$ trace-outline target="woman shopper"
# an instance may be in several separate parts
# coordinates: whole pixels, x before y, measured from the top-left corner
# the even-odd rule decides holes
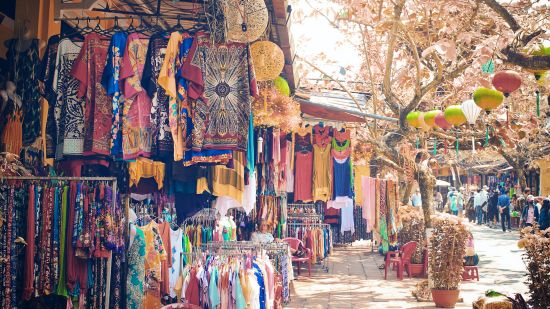
[[[523,208],[520,222],[520,226],[523,227],[533,226],[533,224],[539,221],[539,210],[535,203],[533,195],[529,195],[527,198],[527,203],[525,207]]]

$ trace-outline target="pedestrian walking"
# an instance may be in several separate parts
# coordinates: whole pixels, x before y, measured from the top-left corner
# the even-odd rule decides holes
[[[488,204],[488,216],[489,218],[488,222],[489,226],[493,227],[499,223],[499,219],[498,200],[499,192],[496,188],[492,193],[489,199]]]
[[[510,199],[508,195],[509,191],[507,189],[503,189],[501,193],[498,197],[498,202],[497,207],[498,205],[501,216],[501,224],[503,232],[506,232],[506,226],[508,227],[508,231],[511,231],[510,207]]]
[[[486,186],[484,186],[483,189],[479,189],[478,192],[475,193],[474,198],[474,204],[476,213],[477,223],[479,225],[481,225],[483,220],[484,215],[483,214],[483,207],[487,208],[487,204],[488,200],[487,191],[485,191]]]
[[[539,217],[538,225],[539,224],[539,229],[544,230],[550,228],[550,198],[547,198],[543,201]]]
[[[523,210],[522,209],[522,213],[520,221],[520,226],[523,227],[532,227],[534,223],[539,221],[539,210],[537,206],[535,205],[534,196],[530,194],[527,198],[527,203]]]

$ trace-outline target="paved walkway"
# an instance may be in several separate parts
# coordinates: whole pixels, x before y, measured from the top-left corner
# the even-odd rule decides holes
[[[329,273],[325,272],[317,265],[311,279],[302,275],[294,281],[291,295],[292,299],[287,308],[305,308],[309,309],[324,308],[344,309],[353,308],[434,308],[433,303],[423,302],[417,302],[411,293],[419,279],[411,279],[405,278],[402,282],[396,279],[395,271],[388,275],[388,280],[384,280],[384,271],[377,268],[383,263],[383,258],[377,254],[370,252],[370,242],[361,242],[347,247],[335,248],[333,255],[329,259]],[[462,303],[457,304],[457,308],[472,308],[471,303],[490,288],[505,292],[520,292],[525,295],[527,288],[525,284],[525,266],[521,258],[522,251],[517,248],[516,244],[518,237],[518,232],[504,233],[499,230],[475,226],[471,229],[474,235],[476,249],[480,259],[479,269],[480,275],[480,282],[462,282],[461,287]]]

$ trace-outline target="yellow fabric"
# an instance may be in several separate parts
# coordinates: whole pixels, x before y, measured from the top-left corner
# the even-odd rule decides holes
[[[362,189],[361,180],[362,176],[370,176],[370,166],[366,165],[362,166],[354,166],[354,183],[355,201],[356,205],[364,206],[363,205],[362,193]]]
[[[43,153],[43,165],[46,166],[48,165],[53,166],[54,160],[53,158],[47,158],[47,140],[46,127],[47,123],[49,106],[49,102],[44,98],[42,98],[41,103],[41,124],[42,148],[41,146]]]
[[[152,220],[150,223],[140,229],[144,232],[146,246],[145,267],[146,282],[143,284],[150,286],[144,290],[146,290],[143,302],[143,308],[148,309],[156,309],[162,307],[160,297],[160,286],[159,284],[161,280],[161,262],[167,259],[167,254],[159,232],[159,227],[157,223]]]
[[[314,201],[322,201],[327,202],[332,196],[332,174],[331,169],[331,145],[329,144],[324,147],[317,145],[313,145],[313,197]]]
[[[211,167],[212,187],[212,194],[216,196],[227,196],[232,198],[242,205],[244,193],[244,174],[245,176],[244,165],[245,156],[244,152],[236,151],[233,154],[233,162],[234,168],[228,168],[222,165],[218,165]]]
[[[542,196],[546,196],[550,195],[550,156],[547,156],[546,158],[538,160],[537,163],[540,169],[540,192]]]
[[[176,58],[178,55],[181,42],[183,38],[182,34],[178,32],[172,32],[166,49],[166,53],[164,61],[158,77],[158,84],[164,88],[169,98],[169,124],[173,139],[174,151],[174,161],[178,161],[182,160],[184,155],[185,138],[181,127],[178,126],[179,111],[177,99],[176,72]]]
[[[137,186],[141,178],[154,178],[157,183],[159,191],[163,186],[163,182],[165,171],[165,166],[163,162],[154,161],[143,157],[138,157],[135,162],[130,162],[129,166],[130,186],[136,185]]]

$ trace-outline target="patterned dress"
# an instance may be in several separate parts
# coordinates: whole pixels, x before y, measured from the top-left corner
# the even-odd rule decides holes
[[[192,149],[198,151],[205,149],[237,150],[246,151],[248,138],[248,128],[252,97],[257,95],[257,89],[248,47],[244,44],[233,43],[212,45],[208,36],[198,34],[195,38],[187,59],[182,68],[182,76],[189,81],[189,97],[194,100],[193,105],[193,118]]]
[[[77,95],[79,85],[77,80],[70,74],[73,64],[79,53],[82,46],[82,42],[73,42],[69,39],[64,39],[59,42],[56,58],[56,67],[53,79],[53,91],[57,93],[57,97],[54,103],[54,115],[56,127],[57,144],[56,149],[56,158],[58,159],[65,155],[79,155],[83,153],[84,131],[84,100]]]
[[[128,160],[134,159],[140,156],[150,157],[152,140],[151,131],[151,118],[150,120],[152,102],[146,91],[142,88],[141,81],[141,77],[145,66],[146,56],[148,45],[148,38],[144,37],[137,33],[128,36],[127,46],[125,51],[121,69],[121,80],[124,79],[123,87],[123,91],[126,101],[123,110],[123,159]]]
[[[39,39],[33,39],[28,49],[21,51],[23,43],[18,39],[12,39],[5,42],[6,47],[8,48],[7,54],[7,62],[10,66],[9,71],[9,80],[13,80],[17,87],[16,92],[21,98],[22,102],[23,116],[23,145],[28,145],[33,143],[41,134],[40,121],[40,114],[41,110],[39,102],[40,94],[38,76],[40,64],[39,51]]]
[[[83,46],[77,59],[75,61],[71,73],[79,82],[78,96],[86,98],[85,111],[85,118],[84,151],[83,155],[110,155],[112,119],[113,111],[112,102],[100,82],[102,77],[106,62],[107,53],[110,42],[96,33],[91,33],[86,36]]]
[[[141,83],[152,101],[151,111],[150,111],[152,143],[151,148],[152,156],[156,158],[171,158],[173,155],[173,141],[169,126],[168,105],[168,97],[164,89],[157,82],[159,75],[165,56],[168,39],[164,34],[154,34],[150,39],[146,56],[145,65],[142,76]]]
[[[102,81],[102,85],[106,90],[106,94],[112,97],[112,107],[113,109],[111,133],[112,142],[111,149],[111,154],[120,157],[122,154],[122,123],[120,115],[121,115],[124,102],[124,98],[122,94],[119,80],[122,61],[126,46],[127,34],[123,32],[117,32],[112,37],[108,53],[106,66],[103,72]]]
[[[161,262],[167,259],[167,253],[164,247],[160,233],[158,224],[152,220],[149,224],[141,228],[145,236],[146,249],[145,262],[145,296],[143,306],[144,309],[157,309],[161,307],[160,283],[161,279]]]
[[[128,272],[126,282],[127,308],[141,308],[142,306],[144,291],[143,284],[145,277],[145,261],[146,249],[145,236],[142,230],[136,227],[136,234],[132,243],[128,251],[127,261],[128,265]]]

